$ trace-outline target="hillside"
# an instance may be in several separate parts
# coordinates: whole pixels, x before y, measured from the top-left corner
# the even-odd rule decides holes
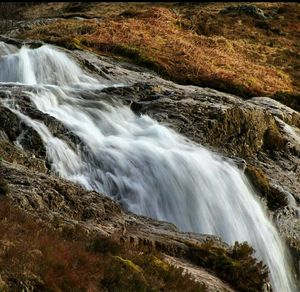
[[[64,3],[12,3],[0,4],[0,83],[0,291],[227,291],[266,291],[271,287],[277,291],[284,287],[289,291],[296,291],[299,284],[300,236],[299,206],[300,202],[300,162],[299,5],[295,3],[95,3],[88,2]]]

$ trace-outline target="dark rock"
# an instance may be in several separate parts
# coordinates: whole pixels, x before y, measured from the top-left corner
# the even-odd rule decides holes
[[[22,134],[23,137],[22,142],[24,148],[31,151],[36,155],[40,157],[45,157],[46,152],[42,140],[36,131],[34,130],[19,119],[16,114],[15,114],[8,109],[3,107],[0,104],[0,130],[4,131],[11,142],[16,141],[18,137]]]
[[[46,158],[46,150],[42,140],[38,133],[31,127],[26,125],[18,116],[8,109],[0,105],[0,130],[6,133],[10,141],[13,142],[17,140],[22,135],[22,139],[19,141],[23,148],[32,152],[37,156],[41,158]],[[81,143],[78,137],[67,129],[64,125],[54,118],[37,110],[31,103],[29,97],[25,95],[20,88],[8,88],[2,87],[0,90],[0,98],[6,98],[6,91],[9,91],[10,95],[18,99],[18,104],[23,113],[24,113],[34,120],[39,120],[43,121],[53,135],[65,141],[74,149]]]

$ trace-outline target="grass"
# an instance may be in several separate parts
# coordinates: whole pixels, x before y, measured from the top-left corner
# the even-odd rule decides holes
[[[299,91],[297,71],[293,66],[298,66],[298,33],[299,27],[294,25],[292,21],[297,17],[298,5],[269,3],[256,4],[268,12],[281,6],[282,12],[272,19],[265,21],[264,25],[257,23],[262,21],[246,15],[241,15],[237,17],[219,14],[219,11],[224,7],[225,3],[215,3],[204,5],[194,5],[190,4],[182,5],[169,3],[152,5],[139,3],[130,5],[116,4],[99,3],[85,8],[85,14],[91,16],[100,16],[104,19],[100,22],[93,19],[78,20],[74,19],[62,19],[49,24],[42,25],[22,33],[25,38],[40,39],[72,48],[78,48],[78,41],[81,49],[89,49],[98,53],[125,57],[136,63],[150,68],[179,83],[206,86],[247,97],[258,95],[273,95],[279,92],[293,94]],[[40,6],[40,13],[46,13]],[[284,34],[275,34],[278,30]],[[76,38],[77,45],[73,45]]]

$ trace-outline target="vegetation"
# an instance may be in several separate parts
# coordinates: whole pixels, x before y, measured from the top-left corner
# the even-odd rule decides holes
[[[204,286],[191,280],[189,275],[182,275],[182,270],[166,264],[167,269],[155,264],[154,258],[161,258],[160,254],[144,254],[133,250],[129,251],[110,239],[99,237],[88,237],[81,227],[73,229],[65,228],[60,232],[43,223],[39,223],[23,211],[13,206],[9,199],[5,198],[0,201],[0,272],[3,285],[14,291],[20,291],[26,287],[32,287],[40,291],[100,291],[106,288],[110,291],[155,291],[159,290],[172,291],[206,291]]]
[[[223,3],[196,4],[190,3],[183,4],[177,3],[145,3],[117,4],[105,3],[57,4],[36,5],[29,13],[24,10],[24,17],[30,18],[36,15],[60,16],[60,20],[37,26],[21,34],[25,38],[39,39],[73,48],[89,49],[101,54],[121,56],[148,67],[179,83],[207,86],[246,97],[257,95],[273,95],[279,92],[286,94],[299,94],[299,80],[296,69],[299,64],[298,46],[299,40],[299,28],[296,24],[299,6],[292,3],[255,3],[268,15],[264,20],[248,14],[220,13],[229,4]],[[78,20],[70,17],[78,16],[78,12],[83,19]],[[60,7],[60,15],[57,15],[56,5]],[[100,21],[92,17],[101,17]]]
[[[44,291],[88,291],[98,291],[106,288],[110,291],[206,291],[205,285],[193,281],[188,273],[183,274],[183,270],[165,262],[161,254],[156,251],[144,252],[134,248],[128,248],[111,239],[87,234],[82,227],[57,229],[38,221],[25,212],[15,207],[9,199],[1,197],[0,205],[0,274],[3,284],[13,290],[22,290],[25,286]],[[253,249],[245,243],[241,244],[236,243],[231,251],[214,245],[209,242],[204,244],[190,247],[190,253],[185,256],[195,263],[210,270],[240,291],[259,291],[268,277],[266,267],[253,257]]]
[[[273,187],[271,187],[270,182],[268,178],[261,169],[255,166],[251,165],[247,165],[245,172],[247,176],[251,181],[255,188],[260,192],[262,196],[266,198],[268,207],[270,210],[274,210],[282,207],[287,205],[288,204],[288,200],[285,194],[281,192]]]
[[[191,251],[190,258],[197,264],[203,266],[216,272],[218,276],[230,283],[239,291],[248,291],[246,292],[262,291],[264,283],[268,280],[268,271],[266,266],[261,261],[259,262],[253,257],[254,249],[246,243],[241,243],[236,242],[231,250],[227,251],[222,248],[214,246],[213,242],[208,242],[203,245],[192,248]]]

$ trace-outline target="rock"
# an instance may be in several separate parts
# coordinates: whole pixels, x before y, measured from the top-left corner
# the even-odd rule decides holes
[[[296,271],[299,276],[300,272],[300,218],[300,211],[299,207],[295,209],[289,206],[286,206],[273,214],[274,220],[279,229],[281,234],[285,237],[288,244],[291,248],[292,260],[294,263],[295,268],[296,266]]]
[[[267,97],[256,97],[244,100],[236,96],[219,92],[211,89],[192,86],[181,86],[165,80],[152,73],[141,73],[141,69],[136,70],[132,67],[120,65],[106,58],[98,58],[89,53],[81,52],[73,52],[77,58],[86,58],[99,68],[105,67],[109,71],[111,76],[118,76],[119,80],[129,85],[125,87],[105,89],[101,94],[109,94],[129,105],[136,114],[147,114],[158,121],[165,124],[194,141],[222,154],[227,157],[232,157],[246,161],[242,165],[243,169],[245,164],[258,168],[269,183],[269,188],[265,191],[263,181],[258,183],[255,175],[250,178],[261,196],[267,200],[268,207],[276,213],[288,204],[285,192],[292,193],[298,205],[300,201],[300,177],[297,165],[300,165],[300,149],[297,145],[297,132],[300,127],[300,113],[277,101]],[[279,227],[282,231],[283,238],[287,229],[283,228],[284,221]],[[272,186],[283,186],[285,191],[280,191]],[[159,92],[152,89],[159,86]]]
[[[57,227],[61,227],[65,230],[74,228],[79,225],[90,232],[94,232],[109,235],[114,235],[119,240],[127,244],[139,247],[145,249],[155,249],[163,251],[169,254],[184,254],[189,249],[189,245],[204,242],[208,240],[213,240],[217,245],[227,248],[227,245],[221,241],[218,237],[198,234],[181,232],[171,223],[157,221],[143,216],[138,216],[131,213],[124,212],[116,202],[109,198],[96,192],[87,191],[82,188],[64,180],[50,175],[33,172],[22,166],[4,162],[0,170],[0,174],[9,182],[10,191],[9,195],[15,203],[22,208]],[[88,217],[86,214],[86,209],[90,209]],[[125,226],[126,232],[123,231]]]
[[[0,129],[5,132],[11,142],[15,142],[22,133],[23,138],[22,140],[24,148],[30,151],[36,153],[40,157],[45,157],[45,149],[42,140],[38,134],[30,127],[29,127],[17,117],[18,116],[6,108],[0,105]]]
[[[183,273],[187,273],[191,275],[192,278],[196,281],[204,284],[206,288],[205,291],[212,292],[231,292],[235,291],[229,285],[225,283],[221,280],[213,275],[209,273],[204,269],[198,267],[186,260],[173,257],[172,257],[165,255],[165,258],[164,256],[166,262],[175,266],[183,269]]]
[[[45,44],[44,42],[40,41],[34,41],[36,40],[28,41],[21,41],[12,37],[9,37],[4,35],[0,35],[0,41],[2,41],[8,44],[10,44],[18,47],[19,48],[23,45],[25,45],[29,47],[30,48],[37,48]]]
[[[46,166],[45,160],[38,158],[34,157],[31,153],[15,145],[8,141],[8,139],[3,139],[3,141],[0,137],[0,156],[2,159],[13,163],[14,162],[25,166],[32,170],[34,170],[43,173],[47,173],[48,171],[47,167]]]
[[[266,17],[264,14],[263,10],[257,7],[257,6],[253,4],[247,5],[249,4],[245,4],[241,5],[232,5],[227,7],[220,11],[221,14],[238,15],[244,15],[242,14],[253,16],[253,17],[258,18],[265,19]]]

